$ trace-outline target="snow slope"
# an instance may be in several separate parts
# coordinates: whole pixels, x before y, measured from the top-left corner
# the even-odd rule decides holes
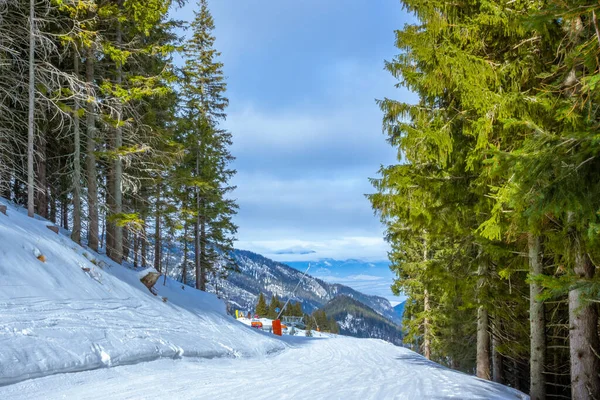
[[[152,295],[139,281],[139,273],[116,264],[75,244],[66,237],[47,230],[48,221],[29,219],[21,210],[9,204],[8,217],[0,213],[0,399],[128,399],[151,398],[199,399],[290,398],[397,399],[527,399],[524,395],[512,389],[444,368],[406,349],[378,340],[342,337],[316,338],[289,336],[278,338],[248,327],[226,315],[223,303],[211,294],[200,292],[168,279],[164,286],[161,278],[157,284],[158,296]],[[44,255],[45,263],[37,259]]]
[[[238,323],[226,315],[224,304],[213,295],[187,288],[183,290],[181,285],[169,279],[164,287],[162,277],[157,284],[158,296],[153,296],[139,280],[138,274],[78,246],[66,236],[58,235],[46,228],[48,221],[30,219],[21,210],[0,199],[0,204],[8,204],[8,217],[0,213],[0,386],[39,376],[133,363],[161,358],[198,357],[231,357],[256,356],[282,350],[285,346],[282,342]],[[46,263],[36,259],[41,254],[46,258]]]
[[[264,358],[201,360],[162,360],[144,364],[53,376],[29,381],[6,387],[0,387],[0,398],[5,400],[26,399],[179,399],[371,399],[375,400],[396,399],[418,400],[425,399],[475,399],[488,400],[511,399],[528,399],[525,395],[515,390],[441,367],[408,350],[380,340],[343,337],[336,339],[317,339],[286,337],[293,346],[286,351]]]

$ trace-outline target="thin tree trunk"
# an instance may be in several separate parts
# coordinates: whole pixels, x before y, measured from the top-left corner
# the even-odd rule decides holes
[[[167,242],[167,252],[165,266],[165,270],[164,277],[163,286],[166,286],[167,277],[169,268],[170,249],[170,238]]]
[[[142,236],[140,240],[141,240],[141,258],[142,268],[146,268],[147,266],[147,253],[148,249],[147,248],[148,246],[146,226],[146,220],[144,219]]]
[[[98,252],[99,248],[99,231],[98,198],[97,173],[95,151],[95,129],[94,101],[88,100],[86,112],[86,131],[87,135],[86,146],[86,167],[87,183],[88,233],[88,247],[94,251]],[[88,97],[92,97],[92,88],[94,81],[94,51],[92,45],[87,48],[86,69],[86,81],[88,88]]]
[[[184,224],[184,257],[182,271],[182,282],[184,285],[187,284],[187,273],[188,253],[188,243],[187,236],[188,228],[188,224],[187,219]]]
[[[109,218],[114,214],[114,180],[113,178],[114,174],[114,170],[110,164],[107,167],[108,173],[107,171],[106,177],[105,188],[106,186],[105,200],[107,207],[107,214],[104,220],[106,234],[105,239],[106,246],[105,247],[107,256],[114,260],[113,256],[113,252],[114,244],[113,246],[114,236],[114,223],[109,222]]]
[[[34,169],[34,114],[35,92],[35,77],[34,73],[35,51],[35,39],[34,35],[35,25],[35,0],[30,0],[30,7],[29,32],[30,38],[29,59],[29,63],[28,110],[28,139],[27,162],[28,192],[27,208],[29,217],[34,217],[34,186],[35,182]]]
[[[499,343],[497,334],[492,336],[492,381],[502,384],[504,382],[503,371],[503,357],[497,350]],[[495,331],[498,331],[500,328],[495,325],[500,323],[496,319],[494,326]]]
[[[520,390],[521,386],[520,373],[517,361],[514,358],[512,361],[512,368],[513,372],[512,379],[512,385],[515,389]]]
[[[196,210],[197,214],[194,223],[194,251],[195,275],[196,281],[195,285],[196,289],[201,289],[202,276],[201,253],[200,244],[201,240],[200,235],[200,196],[198,188],[196,186],[195,190]],[[199,149],[197,149],[196,156],[196,177],[199,178]]]
[[[16,204],[24,204],[23,193],[21,183],[21,181],[16,175],[13,184],[13,190],[14,200]]]
[[[207,250],[206,245],[207,241],[206,228],[206,224],[205,219],[203,214],[200,223],[200,245],[201,249],[200,260],[201,271],[200,280],[200,290],[206,291],[207,273]],[[202,211],[204,214],[204,204],[202,204]]]
[[[424,289],[424,333],[423,352],[425,359],[431,359],[431,337],[429,316],[430,312],[430,304],[429,293],[427,289]],[[426,238],[424,240],[423,262],[427,262],[428,258],[428,252]]]
[[[535,282],[530,282],[530,394],[531,400],[542,400],[546,398],[546,385],[544,372],[545,368],[546,344],[544,304],[536,298],[542,291],[541,285]],[[540,259],[540,238],[529,232],[528,237],[529,269],[530,278],[538,276],[543,273],[543,266]]]
[[[138,267],[139,247],[139,241],[140,239],[138,234],[134,234],[132,237],[134,247],[133,251],[134,255],[133,265],[135,269],[136,268]]]
[[[113,191],[113,212],[117,215],[121,214],[123,209],[122,198],[122,162],[120,156],[116,156],[114,160],[113,169],[114,188]],[[121,263],[123,256],[123,228],[116,223],[112,224],[112,231],[113,235],[111,257],[116,262]],[[122,147],[122,128],[120,124],[122,119],[122,106],[120,101],[116,107],[117,111],[117,117],[118,125],[114,132],[114,150],[117,151]],[[117,87],[121,87],[123,76],[121,62],[118,62],[116,68],[116,83]],[[122,45],[122,29],[120,21],[117,21],[116,38],[117,47],[120,49]]]
[[[40,129],[38,136],[38,151],[34,156],[37,160],[36,164],[37,168],[37,190],[34,196],[36,199],[34,204],[35,206],[36,213],[44,218],[48,219],[48,186],[46,170],[46,152],[47,154],[46,138],[44,133],[44,129]]]
[[[200,286],[201,278],[201,265],[200,234],[200,230],[199,215],[195,218],[194,225],[194,254],[195,276],[195,281],[196,279],[195,285],[196,289],[200,289],[201,285]]]
[[[480,378],[490,380],[490,345],[489,322],[489,317],[488,312],[484,305],[480,304],[477,317],[477,334],[476,357],[476,375]],[[480,291],[479,296],[483,298],[483,288],[485,284],[485,277],[487,274],[488,267],[486,262],[481,262],[479,269],[479,274],[480,276],[478,286]]]
[[[569,319],[570,329],[569,334],[571,369],[571,393],[573,399],[583,400],[600,399],[600,379],[599,375],[600,367],[600,346],[598,334],[598,312],[596,303],[582,301],[583,289],[575,288],[569,291]],[[580,279],[590,279],[594,277],[595,269],[588,257],[578,245],[574,271]]]
[[[123,253],[122,255],[122,259],[126,261],[128,260],[130,251],[130,241],[131,233],[127,228],[123,228],[122,233],[123,231],[122,244]]]
[[[161,183],[158,184],[157,195],[156,213],[155,220],[155,242],[154,267],[160,274],[161,270],[160,268],[161,248],[161,219],[160,214],[161,192]]]
[[[424,291],[424,332],[423,353],[425,358],[431,359],[431,337],[429,316],[430,310],[430,306],[429,293],[426,288]]]
[[[103,218],[102,221],[101,241],[101,243],[100,244],[102,248],[103,246],[105,250],[106,251],[106,244],[107,236],[106,229],[107,225],[106,222],[106,218]]]
[[[80,106],[79,101],[76,97],[75,101],[74,114],[74,148],[73,171],[73,227],[71,235],[71,239],[75,242],[79,244],[81,240],[81,187],[80,142],[80,119],[79,114]],[[79,77],[79,56],[76,51],[74,58],[74,72],[77,77]]]
[[[66,230],[70,229],[69,228],[68,209],[68,200],[65,196],[61,201],[61,215],[62,227]]]
[[[11,199],[11,184],[10,186],[11,180],[11,175],[10,170],[8,170],[6,175],[6,179],[2,188],[2,190],[0,196],[10,201]]]
[[[58,195],[56,194],[57,190],[55,185],[52,185],[51,190],[49,205],[49,213],[48,218],[52,223],[56,224],[57,222],[57,201]]]

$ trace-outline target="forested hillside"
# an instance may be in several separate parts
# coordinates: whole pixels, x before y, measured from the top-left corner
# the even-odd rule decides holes
[[[232,306],[243,311],[253,311],[260,293],[264,294],[269,298],[275,296],[284,301],[290,298],[294,301],[301,301],[304,312],[310,313],[319,308],[338,295],[345,295],[351,297],[372,309],[389,320],[398,324],[402,321],[395,312],[389,301],[383,297],[367,295],[344,285],[328,283],[290,267],[283,263],[277,262],[253,252],[235,249],[231,254],[239,273],[230,273],[227,279],[219,282],[220,286],[216,291]],[[209,289],[214,290],[213,285]]]
[[[235,172],[231,167],[231,133],[221,128],[229,101],[225,96],[226,85],[213,34],[214,24],[205,0],[199,0],[191,24],[170,19],[169,10],[184,4],[165,0],[140,1],[50,0],[33,1],[7,0],[0,3],[0,195],[20,205],[27,205],[29,216],[40,215],[70,230],[74,241],[85,244],[95,251],[100,249],[116,262],[128,261],[135,266],[151,266],[164,273],[175,242],[183,249],[183,280],[191,270],[197,288],[204,290],[210,275],[220,273],[214,267],[228,264],[215,261],[231,249],[236,227],[231,220],[238,206],[228,195],[232,188],[228,181]],[[174,57],[184,60],[175,66]],[[185,38],[182,28],[188,28]]]
[[[346,295],[338,295],[322,307],[320,311],[325,313],[339,324],[341,334],[357,337],[366,338],[376,338],[385,340],[398,345],[402,344],[403,340],[403,336],[401,328],[379,314],[364,304]]]
[[[398,276],[393,289],[409,296],[404,314],[407,342],[418,343],[424,356],[477,375],[529,391],[532,399],[557,398],[600,399],[600,345],[598,329],[600,222],[600,150],[598,136],[600,125],[600,38],[598,1],[490,1],[458,2],[403,0],[405,7],[417,20],[396,32],[397,56],[385,64],[389,72],[420,98],[414,105],[390,97],[379,101],[389,142],[398,150],[398,164],[383,167],[379,178],[371,180],[377,192],[368,196],[387,227],[386,237],[393,249],[389,257]]]

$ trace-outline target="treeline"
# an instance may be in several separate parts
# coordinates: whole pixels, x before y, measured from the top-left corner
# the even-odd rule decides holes
[[[232,189],[229,180],[235,172],[231,167],[231,134],[221,127],[228,101],[225,95],[226,85],[213,34],[214,24],[205,0],[199,0],[193,21],[189,24],[170,19],[168,13],[171,8],[185,5],[181,1],[173,5],[170,0],[131,1],[71,0],[8,0],[0,3],[0,195],[26,207],[30,216],[36,213],[71,230],[73,240],[95,251],[104,251],[116,262],[128,261],[135,266],[154,266],[160,273],[178,266],[182,282],[194,282],[197,288],[204,290],[211,275],[222,273],[236,228],[231,219],[238,206],[226,196]],[[178,265],[167,265],[174,248],[184,249]],[[188,40],[181,37],[183,28],[188,28]],[[184,60],[178,67],[173,62],[175,56]]]
[[[255,310],[255,314],[262,318],[276,319],[281,312],[281,316],[303,316],[302,304],[299,302],[288,302],[287,305],[276,296],[274,294],[268,304],[262,292],[258,297],[257,304]]]
[[[304,314],[303,320],[307,332],[311,332],[313,330],[318,330],[316,331],[338,334],[340,333],[340,329],[338,324],[333,317],[328,317],[327,313],[323,310],[316,310],[311,314]],[[307,336],[311,336],[308,333]]]
[[[315,310],[312,314],[304,313],[301,302],[291,302],[286,303],[281,301],[277,296],[273,295],[269,303],[267,303],[263,293],[259,293],[255,310],[255,314],[262,318],[276,319],[279,315],[280,318],[286,316],[302,317],[302,321],[305,326],[307,331],[316,330],[324,332],[339,333],[339,326],[333,317],[329,318],[324,310]]]
[[[491,1],[459,2],[404,0],[405,7],[419,21],[395,32],[399,55],[385,64],[388,71],[420,98],[415,105],[387,98],[379,102],[390,143],[398,149],[398,164],[381,168],[381,178],[372,180],[378,193],[368,196],[387,226],[387,238],[392,247],[390,258],[398,277],[392,288],[409,296],[405,312],[406,340],[418,344],[425,357],[530,392],[532,399],[557,398],[600,399],[600,351],[598,329],[600,238],[600,140],[600,38],[598,1]]]

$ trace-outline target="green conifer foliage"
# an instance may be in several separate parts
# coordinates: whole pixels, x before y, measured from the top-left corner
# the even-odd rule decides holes
[[[269,309],[264,297],[262,291],[259,295],[257,304],[256,309],[256,313],[260,318],[267,317],[269,310]]]
[[[198,4],[199,8],[191,25],[192,36],[184,47],[185,65],[181,72],[181,114],[179,122],[179,140],[186,150],[180,173],[185,176],[185,184],[189,189],[186,196],[186,208],[195,212],[194,230],[195,240],[196,286],[202,290],[206,290],[207,274],[213,268],[220,257],[228,258],[237,228],[231,218],[237,211],[237,204],[227,195],[235,188],[229,185],[229,179],[236,173],[229,165],[234,159],[228,150],[232,143],[231,133],[218,126],[226,117],[225,110],[229,102],[225,96],[226,85],[222,70],[223,64],[217,60],[220,54],[214,47],[214,23],[205,0],[200,0]]]
[[[268,307],[267,317],[271,319],[276,319],[279,313],[276,309],[280,309],[280,312],[283,305],[280,301],[278,297],[274,295],[272,297]]]

